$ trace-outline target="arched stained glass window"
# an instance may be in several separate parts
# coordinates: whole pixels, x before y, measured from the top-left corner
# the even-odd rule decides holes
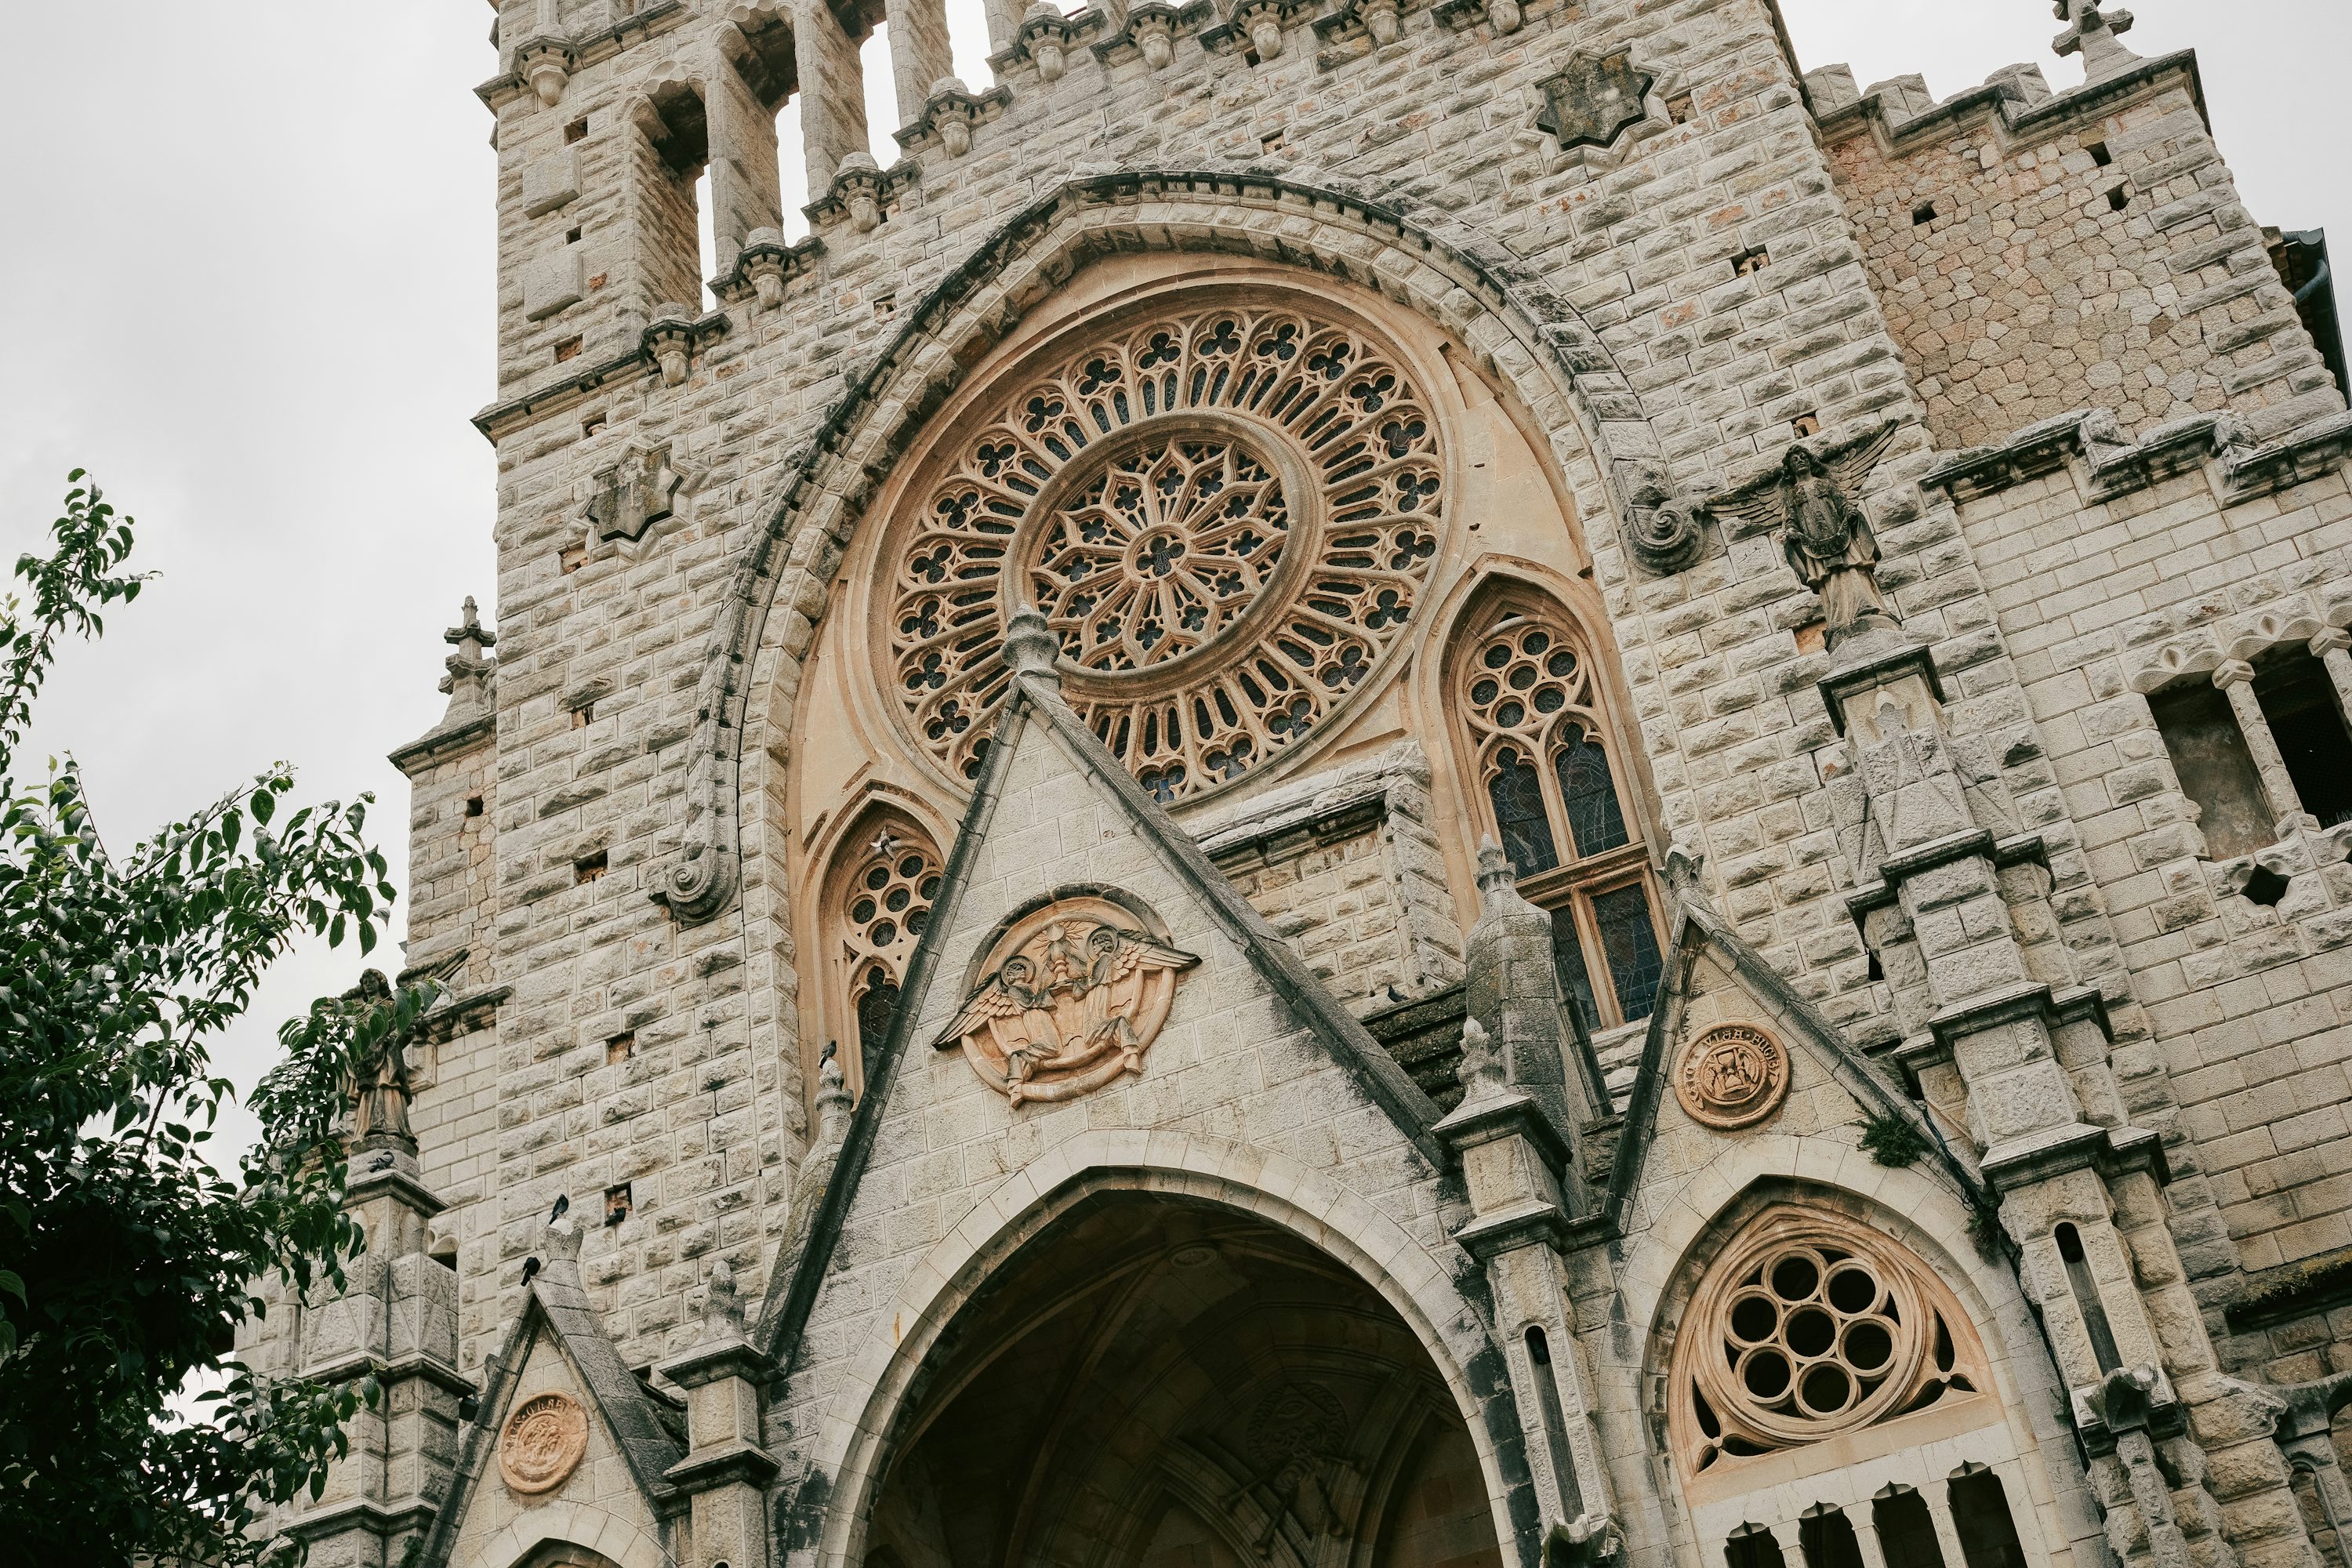
[[[1626,773],[1612,752],[1588,650],[1564,615],[1539,602],[1491,605],[1472,625],[1484,627],[1461,647],[1452,695],[1467,733],[1494,832],[1520,879],[1522,893],[1554,914],[1554,959],[1565,994],[1590,1033],[1648,1016],[1664,968],[1646,856],[1625,805]]]
[[[824,1034],[812,1038],[835,1042],[851,1093],[862,1094],[866,1075],[889,1036],[908,964],[928,923],[943,879],[941,858],[921,829],[892,812],[867,819],[843,843],[824,883],[823,941],[833,967]]]

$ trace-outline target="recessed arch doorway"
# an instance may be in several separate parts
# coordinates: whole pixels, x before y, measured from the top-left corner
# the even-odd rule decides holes
[[[893,1426],[866,1538],[867,1559],[907,1568],[1009,1568],[1017,1563],[1101,1568],[1500,1568],[1493,1511],[1476,1447],[1427,1350],[1394,1308],[1346,1266],[1264,1218],[1164,1194],[1110,1189],[1084,1198],[1021,1248],[960,1311],[927,1358]]]

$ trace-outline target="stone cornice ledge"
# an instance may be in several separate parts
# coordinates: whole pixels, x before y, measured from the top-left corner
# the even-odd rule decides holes
[[[1469,1222],[1454,1234],[1454,1240],[1481,1264],[1498,1255],[1538,1241],[1563,1251],[1568,1247],[1570,1229],[1565,1214],[1558,1205],[1530,1201]]]
[[[414,765],[436,763],[470,750],[495,734],[495,713],[486,712],[457,724],[440,727],[387,754],[387,761],[404,773],[410,773]]]
[[[568,42],[577,68],[611,58],[630,45],[667,30],[688,18],[686,0],[656,0],[614,26]],[[479,85],[474,93],[493,113],[530,91],[523,74],[509,70]]]
[[[2352,454],[2352,413],[2312,421],[2263,445],[2251,439],[2239,416],[2205,413],[2158,427],[2136,442],[2122,436],[2110,411],[2090,408],[2029,425],[1998,445],[1969,449],[1946,461],[1920,479],[1923,489],[1943,489],[1956,504],[1978,500],[2082,462],[2087,491],[2094,501],[2110,501],[2220,461],[2219,491],[2226,504],[2236,504],[2286,489],[2336,468]]]
[[[2047,843],[2039,829],[1997,839],[1989,829],[1969,829],[1885,858],[1878,867],[1880,879],[1846,895],[1848,911],[1858,923],[1870,912],[1897,902],[1900,884],[1907,879],[1971,855],[1986,855],[1999,869],[2030,862],[2049,867]]]
[[[494,445],[534,417],[572,406],[610,382],[646,372],[660,373],[655,339],[656,331],[676,323],[659,320],[642,330],[638,345],[633,350],[535,389],[506,402],[487,406],[473,417],[472,424]],[[712,310],[690,322],[693,344],[697,348],[729,332],[732,323],[725,313]]]
[[[2011,1022],[2038,1017],[2051,1030],[2087,1018],[2096,1023],[2105,1036],[2112,1040],[2113,1030],[2105,997],[2095,986],[2078,986],[2059,993],[2046,983],[2030,982],[1939,1011],[1927,1023],[1937,1047],[1948,1053],[1963,1036]]]
[[[2169,1184],[2170,1173],[2158,1133],[2147,1129],[2105,1127],[2078,1121],[2042,1134],[2012,1141],[1988,1150],[1980,1164],[1986,1180],[1998,1192],[2007,1192],[2084,1169],[2094,1169],[2109,1177],[2129,1172],[2146,1172],[2160,1185]]]

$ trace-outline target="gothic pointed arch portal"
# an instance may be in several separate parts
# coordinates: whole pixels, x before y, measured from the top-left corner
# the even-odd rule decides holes
[[[923,1363],[890,1433],[866,1537],[868,1562],[885,1552],[906,1568],[988,1568],[1012,1563],[1112,1568],[1181,1560],[1207,1568],[1426,1568],[1501,1563],[1478,1454],[1445,1384],[1406,1321],[1351,1269],[1255,1215],[1154,1194],[1110,1189],[1081,1201],[1030,1241],[965,1305]]]

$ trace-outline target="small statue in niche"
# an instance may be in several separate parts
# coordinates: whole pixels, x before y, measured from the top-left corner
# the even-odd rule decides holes
[[[1821,454],[1801,445],[1790,447],[1775,471],[1709,504],[1717,516],[1743,521],[1753,528],[1780,530],[1784,555],[1798,576],[1822,599],[1829,646],[1870,625],[1894,625],[1898,619],[1886,603],[1874,575],[1881,552],[1868,517],[1853,497],[1889,447],[1896,428],[1890,425]]]
[[[408,1112],[413,1092],[403,1039],[394,1031],[354,1056],[350,1067],[350,1089],[354,1104],[354,1135],[359,1139],[387,1138],[414,1142]],[[357,986],[344,996],[350,1011],[362,1019],[379,1008],[389,1008],[394,1000],[391,984],[382,972],[372,968],[364,972]]]

